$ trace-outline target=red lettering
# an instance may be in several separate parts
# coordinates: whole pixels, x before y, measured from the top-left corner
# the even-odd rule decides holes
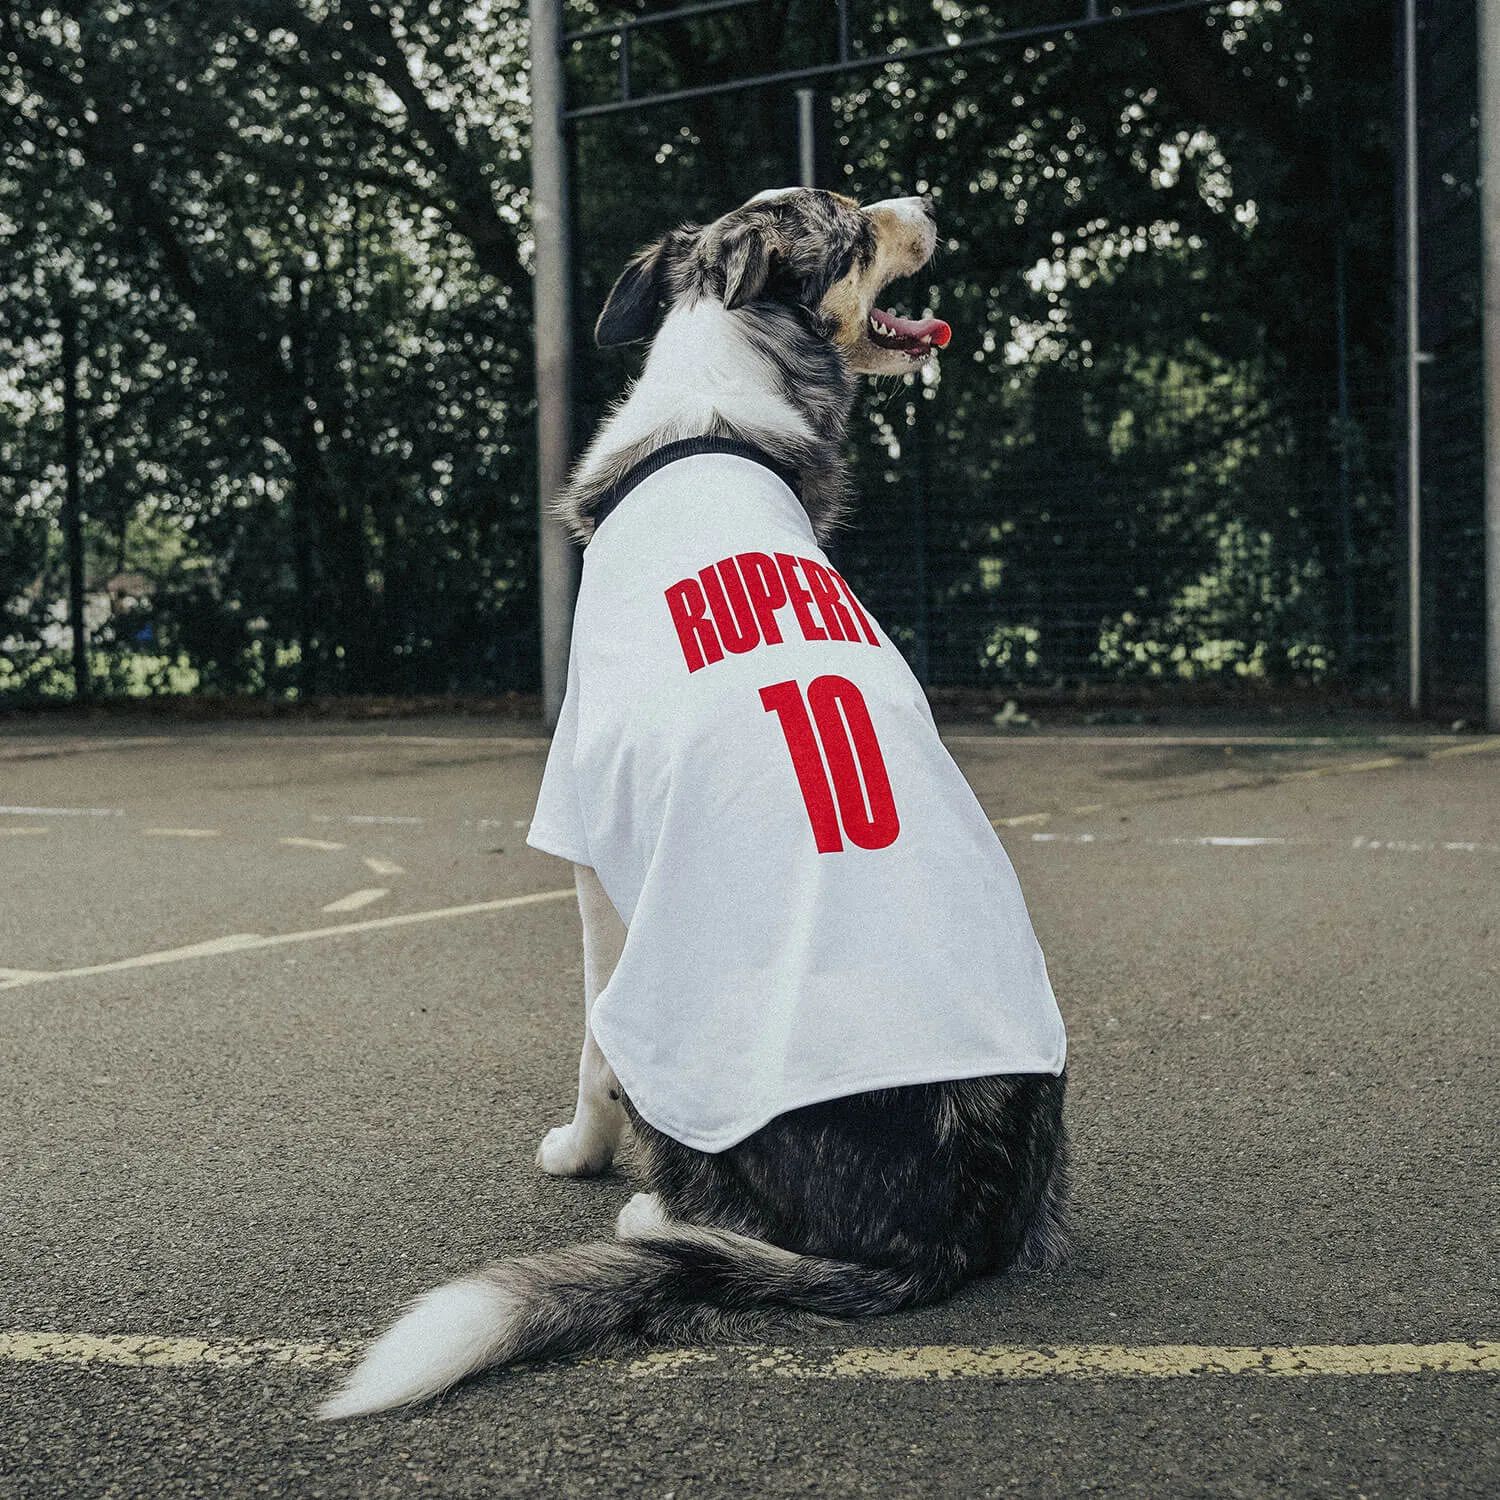
[[[813,680],[807,691],[807,701],[815,721],[837,799],[839,816],[844,832],[855,845],[868,851],[888,847],[899,836],[900,824],[885,763],[867,706],[856,684],[839,676],[825,675]]]
[[[798,684],[794,681],[786,681],[761,688],[760,697],[767,712],[776,712],[790,752],[796,776],[814,834],[818,853],[841,852],[843,845],[839,830],[839,819],[815,732]]]
[[[702,587],[696,579],[687,578],[669,587],[665,592],[665,597],[690,673],[722,659],[724,652],[711,620],[707,616],[707,605]]]
[[[803,586],[796,574],[797,559],[789,555],[777,553],[775,559],[785,585],[787,596],[806,641],[819,641],[827,639],[827,633],[814,622],[808,606],[814,602],[812,594]]]
[[[854,622],[839,599],[837,587],[827,568],[812,560],[804,558],[799,560],[831,639],[857,642],[859,638]]]
[[[771,557],[761,553],[751,552],[739,554],[736,558],[750,602],[755,614],[763,640],[769,644],[781,644],[783,639],[774,612],[787,603],[787,594],[779,572]]]
[[[715,567],[705,567],[699,574],[711,613],[723,645],[732,653],[742,654],[752,650],[761,643],[755,616],[738,572],[731,557],[722,561]]]
[[[870,621],[856,599],[852,590],[843,578],[829,566],[827,570],[838,584],[851,608],[859,621],[865,637],[868,643],[878,647],[880,643]]]

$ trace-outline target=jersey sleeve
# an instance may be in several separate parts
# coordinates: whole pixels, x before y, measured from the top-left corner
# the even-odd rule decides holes
[[[582,865],[593,866],[579,794],[576,767],[579,702],[576,658],[570,662],[566,693],[550,748],[536,806],[526,840],[529,846]]]

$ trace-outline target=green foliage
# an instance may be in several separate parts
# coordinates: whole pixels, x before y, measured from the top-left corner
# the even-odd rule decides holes
[[[487,692],[536,685],[535,521],[524,6],[471,0],[13,0],[0,4],[0,95],[10,123],[0,150],[0,590],[1,693],[63,691],[59,302],[72,296],[82,315],[83,468],[96,677],[108,692]],[[940,313],[955,330],[939,376],[872,385],[857,414],[852,454],[863,507],[839,549],[841,565],[933,681],[1035,680],[1141,672],[1303,675],[1367,670],[1389,632],[1390,512],[1378,415],[1389,403],[1389,13],[1369,0],[1250,1],[851,75],[823,110],[825,179],[865,198],[930,191],[946,238],[928,275],[890,297]],[[795,172],[791,93],[780,87],[580,123],[576,139],[580,439],[622,387],[639,355],[588,348],[591,321],[626,256],[674,222],[708,218]],[[631,66],[636,89],[686,88],[833,55],[836,8],[803,0],[766,1],[637,35]],[[1071,0],[991,6],[912,0],[854,7],[858,47],[869,53],[932,45],[1071,13]],[[608,43],[574,44],[568,62],[575,99],[608,98],[618,66]],[[1342,347],[1356,408],[1337,419],[1337,287],[1344,288],[1350,336]],[[621,9],[571,2],[569,24],[593,25]]]

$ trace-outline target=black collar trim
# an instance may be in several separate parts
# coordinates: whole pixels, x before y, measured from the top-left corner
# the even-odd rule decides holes
[[[800,503],[802,499],[801,484],[796,471],[778,461],[755,445],[735,439],[712,436],[702,436],[673,442],[655,451],[628,471],[603,495],[591,512],[596,530],[636,486],[670,464],[681,459],[704,454],[726,454],[748,459],[771,471],[789,487]]]

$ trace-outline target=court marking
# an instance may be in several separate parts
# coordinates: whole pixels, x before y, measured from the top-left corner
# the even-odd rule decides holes
[[[110,751],[167,745],[174,742],[170,737],[131,737],[129,738],[81,740],[58,739],[23,742],[0,746],[0,760],[47,758],[100,751]]]
[[[389,888],[364,888],[324,905],[321,909],[324,913],[341,913],[360,909],[389,895]]]
[[[1140,836],[1127,833],[1080,831],[1076,832],[1032,832],[1026,838],[1031,843],[1041,845],[1091,846],[1140,845],[1160,847],[1328,849],[1367,853],[1453,853],[1491,855],[1500,854],[1500,844],[1466,840],[1424,840],[1377,838],[1360,835],[1348,840],[1316,839],[1290,836],[1232,835],[1168,836]]]
[[[1094,804],[990,819],[992,827],[1001,828],[1049,823],[1055,816],[1086,815],[1113,806],[1143,806],[1166,801],[1175,801],[1342,775],[1364,773],[1441,759],[1500,751],[1500,736],[1489,736],[1471,743],[1416,749],[1408,754],[1380,757],[1354,762],[1337,762],[1300,770],[1250,775],[1211,786],[1180,788],[1118,804]],[[1302,745],[1313,743],[1339,744],[1336,739],[1321,741],[1275,739],[1258,741],[1219,738],[1211,739],[1162,739],[1158,745],[1228,745],[1243,743]],[[1141,745],[1145,741],[1056,737],[1067,743],[1119,744]],[[989,736],[954,737],[949,743],[978,744],[988,742]]]
[[[139,955],[106,963],[45,972],[31,971],[18,978],[0,979],[0,991],[62,980],[181,962],[204,957],[266,949],[302,942],[480,914],[575,897],[575,888],[561,889],[468,904],[266,936],[254,934],[232,934],[191,945]]]
[[[1078,1379],[1166,1379],[1240,1377],[1298,1378],[1500,1373],[1500,1341],[1472,1340],[1419,1344],[1215,1346],[1211,1345],[1047,1345],[846,1347],[797,1349],[751,1345],[712,1349],[665,1349],[634,1358],[585,1358],[575,1364],[632,1379],[720,1378],[912,1381]],[[107,1365],[156,1368],[339,1367],[353,1362],[363,1345],[349,1340],[309,1341],[206,1339],[192,1337],[0,1331],[0,1362],[70,1366]]]
[[[280,837],[277,842],[286,847],[302,848],[323,851],[339,851],[345,849],[348,845],[339,842],[296,836]]]
[[[5,805],[0,807],[0,816],[46,817],[50,816],[121,817],[125,815],[123,809],[113,808],[67,807],[36,807]]]
[[[384,815],[359,815],[355,814],[339,815],[316,814],[311,817],[312,822],[325,824],[339,822],[357,825],[375,825],[421,826],[427,822],[426,817],[416,816]]]

